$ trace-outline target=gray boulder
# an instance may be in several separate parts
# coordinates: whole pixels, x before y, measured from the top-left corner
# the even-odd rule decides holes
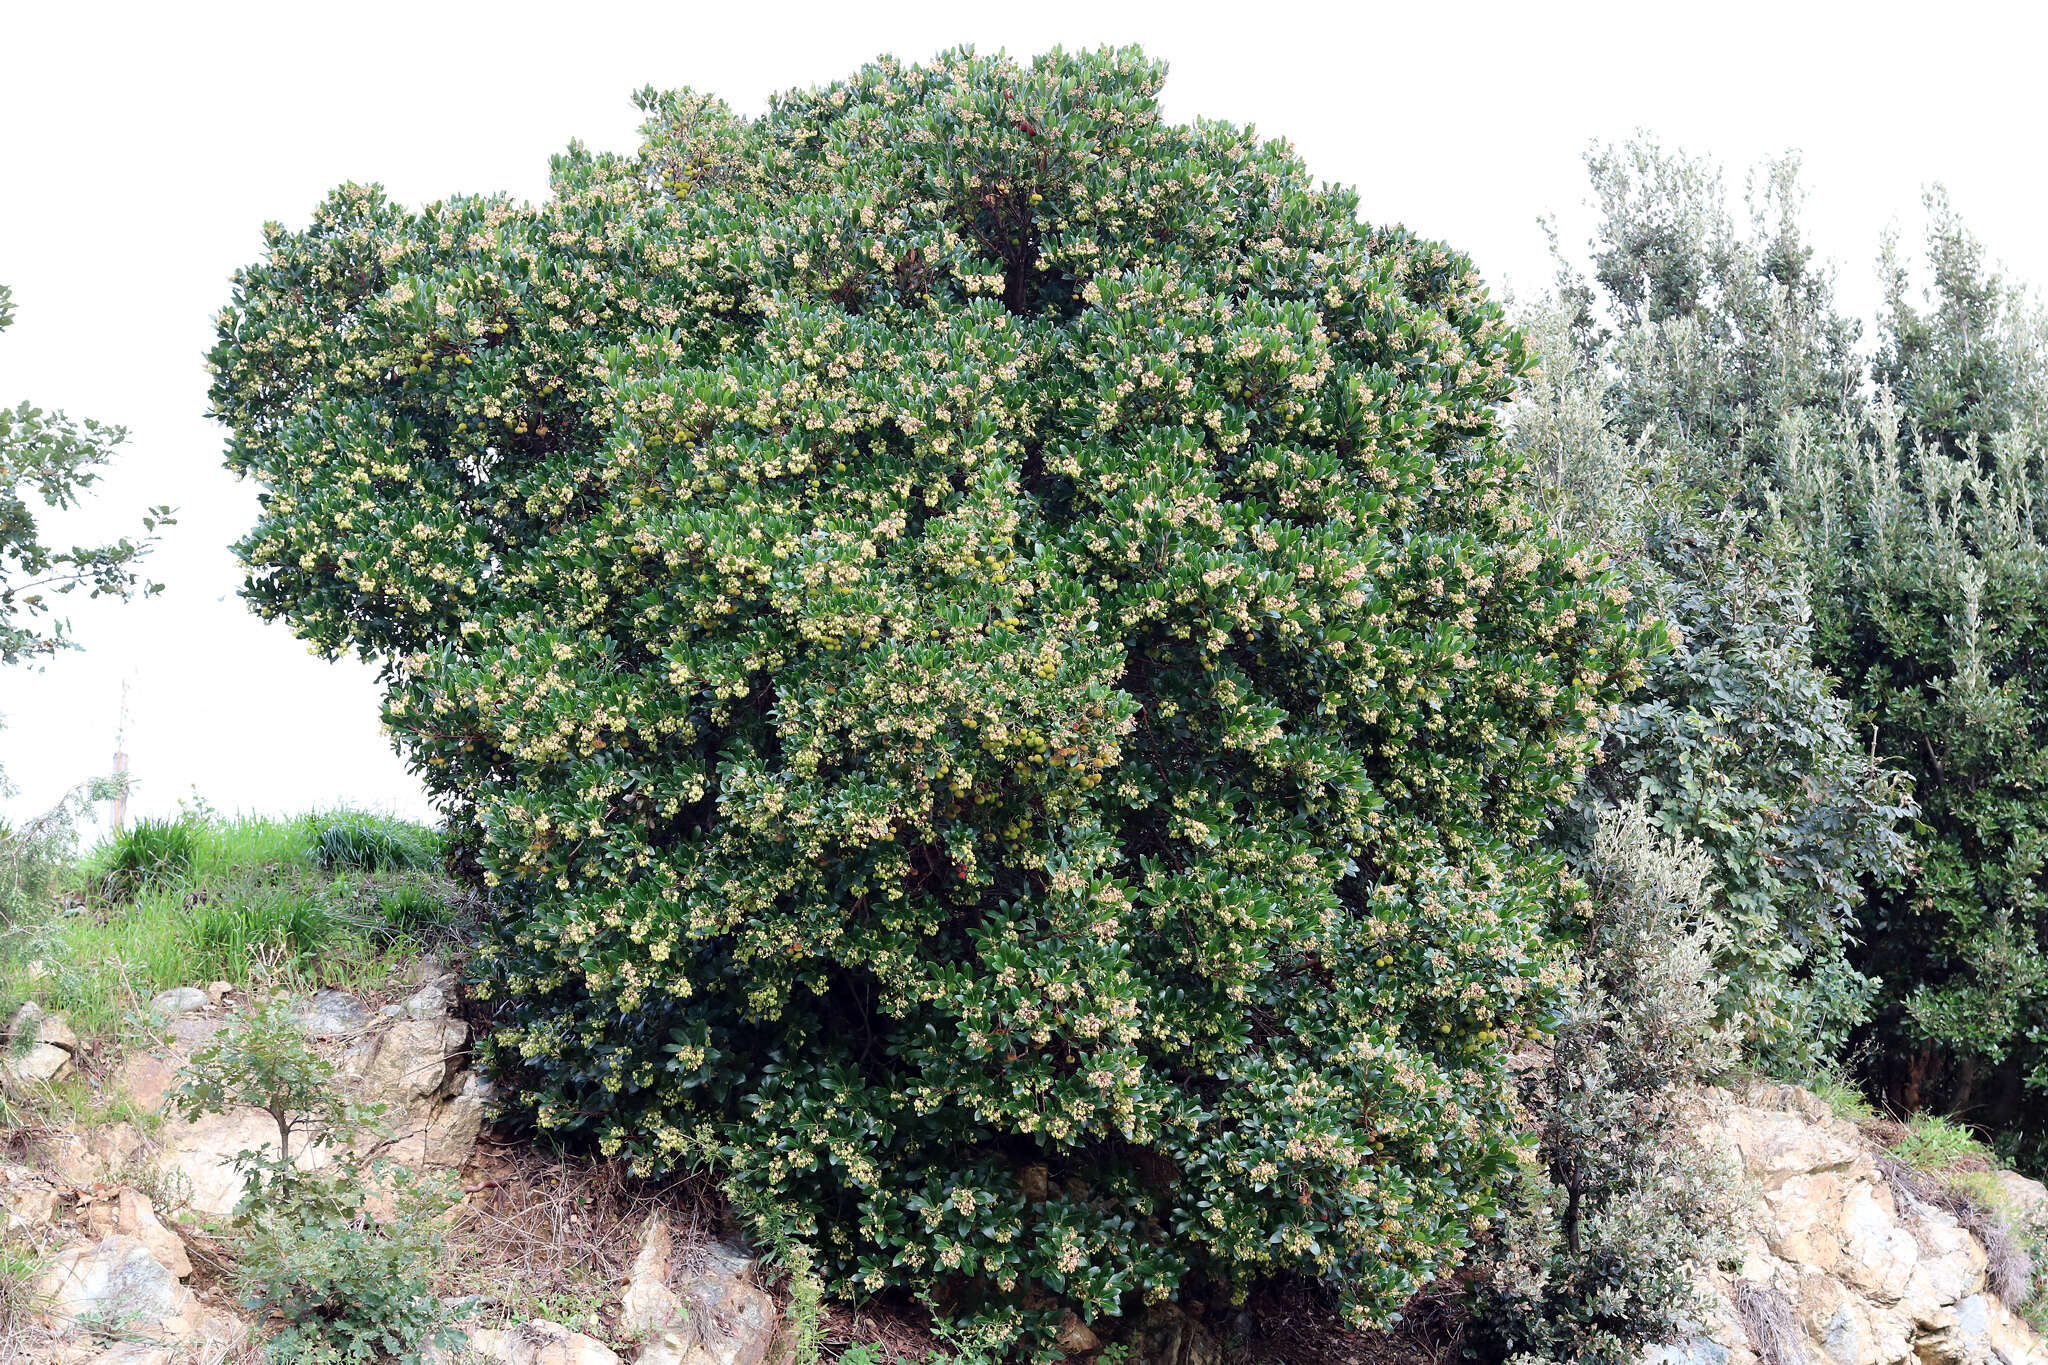
[[[371,1015],[367,1007],[346,992],[333,989],[321,989],[315,993],[299,1011],[299,1020],[308,1035],[314,1038],[336,1037],[357,1032],[370,1021]]]
[[[190,986],[180,986],[161,992],[152,998],[149,1005],[150,1013],[161,1020],[178,1015],[191,1013],[206,1009],[212,1003],[206,991]]]

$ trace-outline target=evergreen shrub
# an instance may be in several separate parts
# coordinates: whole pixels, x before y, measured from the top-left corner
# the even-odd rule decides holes
[[[1676,1344],[1711,1310],[1698,1285],[1698,1272],[1735,1252],[1746,1203],[1739,1173],[1695,1138],[1697,1086],[1724,1070],[1735,1057],[1736,1032],[1717,1022],[1713,859],[1699,843],[1665,835],[1641,798],[1596,810],[1581,860],[1589,890],[1581,931],[1565,955],[1569,970],[1555,1026],[1543,1047],[1524,1061],[1518,1085],[1533,1122],[1534,1149],[1472,1279],[1470,1346],[1479,1360],[1624,1365],[1643,1359],[1646,1348]]]
[[[502,1009],[487,1057],[539,1130],[659,1170],[709,1148],[741,1203],[809,1247],[834,1285],[922,1294],[952,1318],[1046,1338],[1065,1307],[1091,1320],[1288,1271],[1337,1284],[1355,1320],[1381,1320],[1462,1255],[1512,1160],[1514,1112],[1501,1038],[1543,991],[1541,929],[1564,882],[1534,842],[1545,810],[1582,780],[1597,722],[1637,680],[1649,638],[1595,562],[1535,526],[1499,425],[1525,353],[1465,257],[1399,229],[1361,225],[1354,193],[1316,184],[1288,146],[1221,123],[1162,120],[1159,65],[1128,49],[1017,62],[954,51],[921,68],[886,59],[746,120],[698,94],[647,94],[640,152],[560,156],[546,203],[463,197],[409,211],[370,186],[346,185],[238,277],[213,356],[231,466],[261,483],[262,518],[242,545],[253,603],[330,653],[356,651],[384,668],[390,729],[452,816],[458,857],[497,898],[481,993]]]

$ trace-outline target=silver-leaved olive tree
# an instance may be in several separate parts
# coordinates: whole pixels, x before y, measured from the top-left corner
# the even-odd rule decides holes
[[[1576,789],[1600,718],[1637,678],[1648,641],[1598,567],[1534,527],[1498,418],[1526,358],[1468,260],[1400,230],[1361,225],[1352,192],[1317,185],[1288,147],[1221,124],[1161,120],[1161,66],[1127,49],[1018,62],[955,51],[919,68],[885,60],[745,120],[700,95],[648,93],[638,154],[561,156],[547,203],[460,198],[412,212],[351,184],[238,277],[213,356],[231,466],[261,481],[263,517],[243,544],[251,600],[320,647],[382,664],[390,730],[453,815],[500,910],[482,987],[502,1010],[489,1057],[538,1128],[655,1170],[710,1153],[733,1191],[849,1288],[905,1291],[1012,1335],[1292,1273],[1335,1284],[1356,1321],[1380,1320],[1461,1256],[1513,1157],[1514,1112],[1500,1038],[1542,992],[1542,927],[1564,883],[1532,844],[1546,806]]]

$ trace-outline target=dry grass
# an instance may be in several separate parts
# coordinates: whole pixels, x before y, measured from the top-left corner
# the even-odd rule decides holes
[[[819,1342],[823,1358],[835,1358],[851,1348],[866,1347],[882,1360],[914,1365],[949,1354],[947,1345],[932,1329],[932,1320],[928,1310],[881,1301],[854,1303],[827,1301],[820,1321]]]
[[[657,1207],[667,1213],[678,1249],[672,1272],[679,1278],[693,1269],[691,1251],[718,1237],[724,1229],[724,1208],[713,1181],[692,1175],[654,1182],[632,1178],[620,1162],[575,1162],[544,1155],[523,1146],[485,1147],[472,1164],[468,1195],[446,1241],[451,1267],[446,1291],[471,1297],[482,1320],[545,1317],[558,1321],[579,1317],[586,1328],[611,1321],[638,1246],[644,1220]]]
[[[1807,1357],[1791,1304],[1776,1286],[1738,1278],[1733,1293],[1734,1308],[1750,1345],[1763,1365],[1805,1365]]]
[[[1335,1296],[1326,1286],[1299,1280],[1270,1281],[1251,1295],[1240,1323],[1249,1329],[1245,1337],[1230,1340],[1230,1360],[1248,1365],[1447,1365],[1463,1356],[1468,1316],[1463,1285],[1451,1279],[1427,1287],[1404,1307],[1402,1322],[1390,1330],[1366,1332],[1347,1328],[1338,1314]]]
[[[17,1343],[24,1351],[43,1337],[36,1320],[35,1286],[42,1262],[28,1247],[14,1242],[0,1242],[0,1365],[6,1365],[14,1356]]]
[[[2023,1305],[2033,1292],[2034,1267],[2032,1258],[2010,1231],[2004,1218],[1961,1190],[1952,1190],[1946,1206],[1965,1230],[1977,1238],[1988,1254],[1987,1286],[2006,1306],[2017,1307]]]

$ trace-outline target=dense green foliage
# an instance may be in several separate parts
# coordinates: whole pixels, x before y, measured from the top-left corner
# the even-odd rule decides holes
[[[143,538],[126,537],[103,545],[63,548],[45,543],[33,502],[58,511],[71,508],[96,481],[126,435],[124,429],[43,410],[23,401],[13,408],[0,407],[0,665],[45,656],[72,645],[64,620],[49,618],[53,598],[85,588],[90,596],[146,597],[162,590],[138,574],[138,562],[150,551],[158,528],[173,524],[170,507],[153,507],[145,517]],[[0,284],[0,333],[12,325],[15,315],[10,288]]]
[[[1681,636],[1714,648],[1686,644],[1654,668],[1647,696],[1609,733],[1598,787],[1645,790],[1667,827],[1699,838],[1714,852],[1749,967],[1733,975],[1758,1059],[1796,1074],[1844,1048],[1844,1028],[1864,1023],[1852,1043],[1895,1105],[1948,1107],[2035,1151],[2048,1133],[2048,956],[2048,808],[2040,797],[2048,759],[2048,638],[2041,609],[2048,580],[2048,323],[2038,305],[1999,278],[1940,193],[1929,196],[1922,299],[1896,241],[1885,248],[1886,302],[1867,369],[1800,232],[1793,166],[1765,168],[1747,232],[1730,220],[1719,180],[1701,164],[1638,145],[1591,163],[1605,216],[1592,253],[1599,292],[1567,275],[1561,295],[1583,378],[1525,427],[1560,506],[1619,548],[1625,577],[1655,576]],[[1688,565],[1663,549],[1671,544],[1722,547]],[[1669,725],[1665,707],[1708,723]]]
[[[1921,379],[1907,388],[1930,407],[1879,405],[1852,432],[1805,431],[1786,472],[1785,522],[1800,537],[1829,606],[1822,625],[1832,661],[1887,752],[1914,780],[1924,831],[1916,874],[1885,887],[1875,902],[1867,960],[1888,984],[1876,1021],[1880,1077],[1905,1108],[1934,1103],[2006,1131],[2039,1151],[2048,1127],[2048,835],[2048,613],[2048,407],[2009,412],[2001,423],[1956,437],[1955,411],[1987,417],[1990,406]],[[2002,368],[2048,377],[2048,328],[2008,332]],[[1970,373],[1960,336],[1924,362],[1936,373]],[[1905,345],[1894,333],[1888,354]]]
[[[1718,413],[1755,399],[1735,379],[1761,369],[1781,378],[1833,364],[1833,342],[1801,364],[1714,354],[1699,336],[1720,330],[1749,339],[1746,327],[1711,328],[1679,317],[1604,336],[1568,306],[1541,309],[1530,319],[1546,370],[1515,405],[1514,438],[1541,472],[1542,504],[1558,533],[1581,535],[1611,556],[1639,611],[1671,626],[1675,648],[1650,664],[1646,685],[1604,731],[1601,760],[1562,828],[1565,849],[1579,854],[1606,805],[1643,799],[1666,832],[1699,843],[1713,864],[1712,920],[1722,1011],[1754,1062],[1798,1077],[1839,1055],[1851,1029],[1866,1018],[1875,983],[1850,963],[1865,884],[1903,871],[1910,855],[1904,824],[1913,812],[1903,779],[1880,764],[1816,653],[1815,620],[1798,556],[1759,530],[1759,518],[1728,504],[1751,457],[1736,433],[1714,434]],[[1725,226],[1710,233],[1728,270],[1758,273],[1761,261],[1795,254],[1787,246],[1742,250],[1724,240]],[[1655,184],[1685,184],[1684,170],[1649,157]],[[1596,177],[1630,161],[1611,156],[1594,159]],[[1632,202],[1625,189],[1603,185],[1608,204]],[[1787,330],[1832,338],[1835,330],[1805,326]],[[1794,392],[1825,388],[1816,378]]]
[[[1865,748],[1828,674],[1814,662],[1812,616],[1797,574],[1779,557],[1744,544],[1739,526],[1670,529],[1651,538],[1641,568],[1657,581],[1646,596],[1683,642],[1654,668],[1644,695],[1609,730],[1590,792],[1632,793],[1653,803],[1662,827],[1700,841],[1714,865],[1716,895],[1712,908],[1724,1013],[1737,1026],[1753,1060],[1793,1075],[1809,1075],[1837,1056],[1866,1013],[1875,983],[1849,963],[1864,878],[1902,868],[1908,859],[1906,786]]]
[[[1570,949],[1572,974],[1548,1048],[1518,1078],[1535,1130],[1535,1160],[1511,1200],[1475,1280],[1474,1344],[1483,1358],[1633,1365],[1650,1345],[1673,1342],[1708,1311],[1697,1286],[1698,1266],[1715,1263],[1735,1247],[1741,1202],[1739,1177],[1719,1154],[1702,1150],[1691,1132],[1690,1090],[1733,1060],[1732,1034],[1715,1023],[1713,863],[1699,846],[1660,834],[1640,800],[1600,810],[1582,859],[1589,882],[1584,923]]]
[[[1456,1260],[1509,1164],[1514,1116],[1499,1038],[1539,988],[1541,928],[1561,881],[1534,845],[1548,807],[1577,788],[1600,720],[1636,681],[1649,625],[1627,625],[1624,594],[1523,510],[1520,458],[1498,439],[1523,349],[1463,257],[1398,230],[1360,226],[1351,193],[1316,186],[1287,147],[1224,125],[1162,122],[1158,66],[1129,51],[1013,62],[957,52],[921,68],[884,61],[745,122],[698,95],[652,95],[639,155],[559,157],[547,203],[462,198],[412,211],[349,185],[238,278],[213,357],[232,466],[262,483],[263,519],[242,545],[252,602],[328,651],[356,650],[385,669],[388,725],[456,822],[502,909],[486,982],[507,1010],[491,1054],[540,1128],[658,1169],[710,1143],[733,1186],[810,1244],[838,1284],[926,1292],[953,1314],[1048,1328],[1062,1302],[1100,1318],[1210,1280],[1229,1290],[1280,1270],[1327,1278],[1359,1318],[1379,1319]]]

